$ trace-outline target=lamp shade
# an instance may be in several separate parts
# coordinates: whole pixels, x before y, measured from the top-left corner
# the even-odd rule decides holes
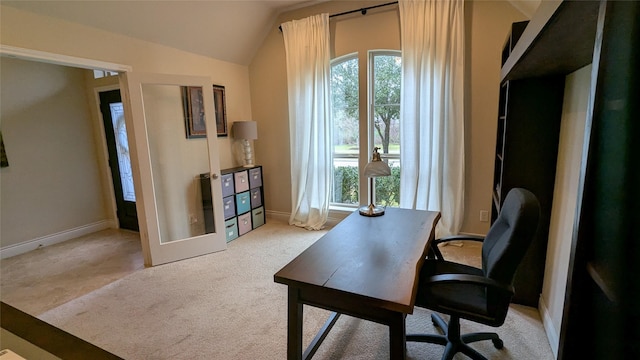
[[[363,171],[363,176],[368,177],[372,177],[387,176],[391,175],[391,170],[387,163],[383,162],[380,155],[378,151],[379,149],[378,147],[374,147],[371,161],[366,165]]]
[[[237,121],[233,123],[232,128],[234,138],[239,139],[254,140],[258,138],[257,133],[257,125],[255,121]]]
[[[391,170],[387,163],[382,161],[378,160],[376,161],[372,161],[367,164],[364,169],[363,174],[366,177],[372,177],[387,176],[391,175]]]

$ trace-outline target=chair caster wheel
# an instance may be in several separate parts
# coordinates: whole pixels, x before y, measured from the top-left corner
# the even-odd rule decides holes
[[[504,346],[504,344],[502,340],[500,339],[492,339],[493,344],[495,348],[499,350],[503,348]]]

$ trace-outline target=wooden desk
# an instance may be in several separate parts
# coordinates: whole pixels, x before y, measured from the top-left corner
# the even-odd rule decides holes
[[[433,239],[435,226],[440,217],[440,212],[387,208],[385,215],[378,217],[366,217],[354,212],[274,275],[275,282],[288,285],[288,359],[306,359],[311,358],[341,313],[383,324],[389,326],[390,359],[405,359],[405,317],[413,312],[419,270],[427,254],[429,242]],[[303,303],[335,312],[303,354],[302,344]]]

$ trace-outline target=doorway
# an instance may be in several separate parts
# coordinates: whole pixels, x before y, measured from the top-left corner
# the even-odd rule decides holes
[[[120,90],[111,90],[99,93],[100,103],[100,108],[102,115],[109,157],[108,161],[111,173],[116,203],[118,220],[121,228],[135,231],[139,231],[138,220],[136,206],[136,199],[133,181],[133,177],[129,153],[129,144],[125,122],[123,106],[121,98]]]

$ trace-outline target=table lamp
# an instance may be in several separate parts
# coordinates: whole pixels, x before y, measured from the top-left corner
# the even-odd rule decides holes
[[[391,175],[391,170],[387,163],[383,162],[378,151],[379,147],[374,147],[371,161],[364,167],[363,176],[370,178],[369,179],[369,198],[370,204],[367,206],[363,206],[359,208],[360,215],[367,216],[380,216],[384,215],[385,208],[374,204],[375,199],[374,177],[387,176]]]
[[[255,121],[237,121],[233,123],[232,128],[234,138],[242,140],[243,144],[244,160],[244,167],[254,167],[253,157],[250,140],[254,140],[258,138],[257,135],[257,125]]]

